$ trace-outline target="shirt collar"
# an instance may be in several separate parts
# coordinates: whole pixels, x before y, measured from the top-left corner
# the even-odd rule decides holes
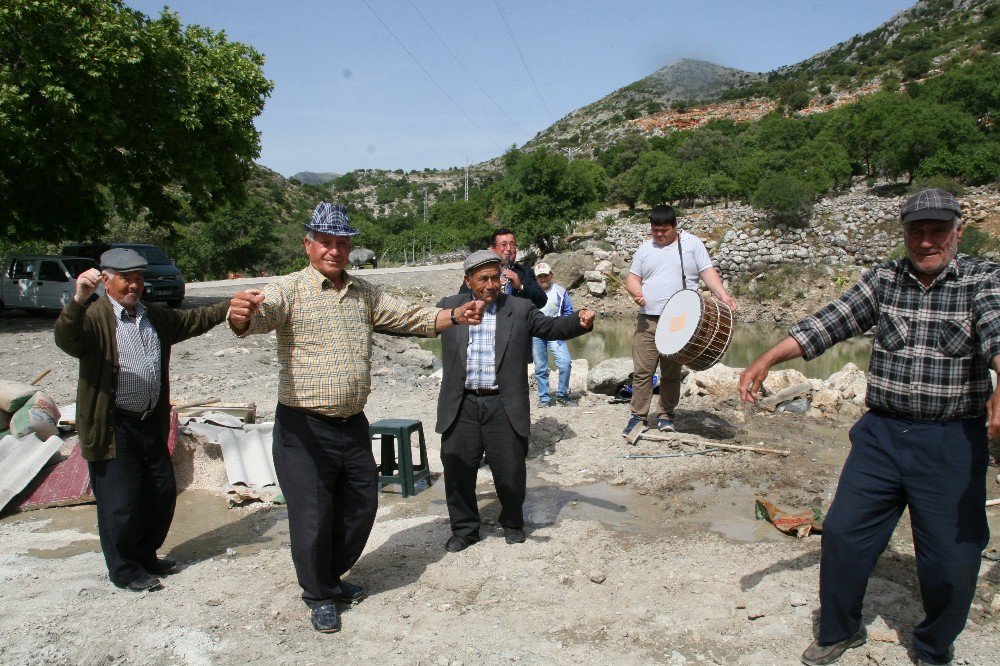
[[[958,259],[960,255],[956,254],[950,262],[946,266],[934,279],[927,289],[935,286],[940,282],[951,279],[957,279],[962,275],[959,266]],[[906,270],[910,277],[919,282],[918,277],[909,258],[906,258],[905,263]]]
[[[334,288],[332,281],[320,272],[310,263],[306,269],[306,276],[316,289],[321,291],[326,289],[330,289]],[[353,279],[345,269],[342,273],[345,289],[353,283]]]
[[[113,298],[108,295],[108,299],[111,303],[115,314],[115,318],[119,320],[130,319],[133,317],[128,314],[123,305]],[[146,306],[140,301],[135,307],[135,318],[140,319],[144,317],[146,313]]]

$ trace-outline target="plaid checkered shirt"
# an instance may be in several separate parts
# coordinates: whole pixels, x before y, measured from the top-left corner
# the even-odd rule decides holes
[[[496,337],[497,303],[493,302],[484,309],[482,321],[479,325],[469,327],[469,341],[467,349],[467,359],[465,388],[474,390],[478,388],[493,389],[497,388],[495,363]]]
[[[416,307],[386,293],[381,288],[344,272],[345,286],[339,290],[311,265],[300,271],[281,277],[263,288],[265,299],[251,319],[249,329],[241,336],[276,331],[279,368],[278,401],[287,406],[311,410],[331,417],[348,417],[364,410],[371,388],[372,332],[416,334],[425,337],[434,337],[437,309]]]
[[[814,358],[834,344],[876,327],[868,378],[866,406],[908,419],[942,421],[983,416],[992,387],[988,371],[992,358],[1000,353],[1000,265],[958,254],[928,288],[923,286],[911,271],[909,259],[883,263],[869,270],[854,287],[813,315],[795,324],[788,333],[802,345],[806,359]]]

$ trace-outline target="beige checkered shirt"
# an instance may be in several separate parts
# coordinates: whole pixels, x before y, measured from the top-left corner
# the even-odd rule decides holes
[[[416,307],[386,293],[380,288],[362,279],[344,273],[345,287],[338,291],[329,280],[310,265],[301,271],[281,277],[264,288],[265,300],[252,318],[248,330],[242,336],[276,331],[278,348],[279,374],[278,401],[288,406],[309,409],[328,416],[347,417],[363,411],[371,389],[372,332],[416,334],[425,337],[435,337],[435,321],[438,310]]]

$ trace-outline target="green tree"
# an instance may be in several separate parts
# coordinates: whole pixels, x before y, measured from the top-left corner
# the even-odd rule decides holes
[[[113,205],[132,214],[144,209],[153,226],[168,226],[186,207],[201,215],[228,203],[240,203],[254,158],[259,155],[259,136],[253,124],[273,86],[262,74],[263,57],[253,49],[200,26],[182,28],[177,15],[166,11],[155,21],[125,6],[120,0],[8,0],[0,5],[0,207],[5,213],[0,228],[5,236],[23,239],[59,236],[94,237],[101,233]]]
[[[783,172],[762,178],[758,187],[751,198],[752,205],[767,211],[775,222],[792,225],[800,225],[807,220],[815,200],[815,192],[811,184],[791,173]]]
[[[271,254],[274,247],[275,235],[274,214],[264,201],[256,197],[250,197],[240,206],[227,205],[208,214],[204,220],[191,224],[180,237],[175,247],[180,251],[174,253],[179,268],[190,277],[201,279],[224,278],[230,272],[254,274],[273,265],[275,258]]]

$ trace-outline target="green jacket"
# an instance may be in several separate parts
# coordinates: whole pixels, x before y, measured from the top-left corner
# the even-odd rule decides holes
[[[119,365],[114,310],[106,294],[82,306],[72,299],[61,312],[55,326],[55,342],[64,352],[80,360],[76,412],[76,422],[83,457],[91,462],[115,458],[115,394]],[[164,432],[164,439],[168,435],[171,408],[169,400],[169,358],[172,345],[205,332],[225,320],[229,304],[227,300],[214,305],[188,310],[176,310],[147,305],[149,320],[159,336],[161,351],[161,382],[159,400],[154,410]]]

